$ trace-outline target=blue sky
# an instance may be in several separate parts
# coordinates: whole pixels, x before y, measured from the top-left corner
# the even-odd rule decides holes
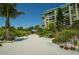
[[[18,16],[16,19],[11,19],[11,26],[20,27],[21,26],[25,28],[28,27],[36,25],[41,25],[41,14],[47,10],[53,8],[63,5],[62,3],[18,3],[17,5],[17,9],[20,10],[24,11],[26,13],[23,15]],[[0,27],[5,25],[5,18],[0,18]]]

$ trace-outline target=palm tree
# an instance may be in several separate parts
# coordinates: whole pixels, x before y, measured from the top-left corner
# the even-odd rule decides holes
[[[18,11],[16,8],[16,4],[14,3],[1,3],[0,6],[0,15],[1,17],[5,17],[6,19],[5,23],[7,24],[5,24],[6,30],[5,36],[7,40],[10,40],[11,38],[10,33],[11,35],[10,30],[10,20],[11,18],[15,18],[19,15],[24,13],[25,12]]]

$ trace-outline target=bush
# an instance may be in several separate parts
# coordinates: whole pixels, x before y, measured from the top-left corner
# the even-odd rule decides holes
[[[71,40],[74,36],[79,35],[79,31],[77,30],[67,29],[69,30],[64,30],[60,32],[56,33],[55,38],[56,39],[52,40],[54,43],[60,43],[67,42],[71,41]]]
[[[17,31],[13,34],[16,36],[25,36],[27,34],[26,31],[19,30],[15,30]]]
[[[44,35],[44,37],[48,37],[48,30],[44,29],[42,29],[39,33],[39,35],[43,37]]]

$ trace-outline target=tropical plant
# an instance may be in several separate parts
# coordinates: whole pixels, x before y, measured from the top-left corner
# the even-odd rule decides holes
[[[57,15],[56,26],[57,30],[60,31],[62,29],[64,20],[63,21],[64,17],[62,11],[62,9],[60,8],[58,8]]]
[[[79,31],[77,30],[70,29],[66,30],[66,29],[60,32],[56,33],[55,38],[53,41],[53,42],[58,43],[62,43],[66,42],[71,41],[71,40],[74,36],[78,36],[79,35]]]
[[[11,18],[15,18],[19,15],[24,14],[24,12],[18,11],[16,8],[16,4],[12,3],[1,3],[0,6],[0,15],[1,17],[5,17],[6,19],[5,24],[6,22],[5,26],[6,24],[6,33],[5,34],[6,40],[11,40],[10,25],[10,20]]]

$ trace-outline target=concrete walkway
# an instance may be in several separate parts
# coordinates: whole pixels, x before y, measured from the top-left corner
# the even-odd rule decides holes
[[[2,55],[3,54],[7,54],[11,55],[16,54],[21,54],[19,55],[24,54],[30,55],[28,54],[35,55],[65,55],[63,54],[68,55],[74,54],[72,55],[77,54],[79,54],[79,52],[74,51],[66,50],[59,48],[59,46],[53,43],[52,44],[52,39],[47,38],[43,37],[39,37],[39,36],[35,34],[32,34],[28,36],[27,39],[26,39],[22,41],[15,42],[11,43],[4,43],[2,47],[0,47],[0,54]]]

